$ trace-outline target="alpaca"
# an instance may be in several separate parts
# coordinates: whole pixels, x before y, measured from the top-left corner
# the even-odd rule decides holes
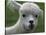
[[[37,26],[38,17],[41,11],[41,10],[37,4],[28,2],[21,4],[19,4],[15,1],[11,1],[10,4],[13,4],[11,5],[14,9],[15,7],[18,11],[19,9],[19,18],[17,22],[14,26],[8,27],[6,29],[6,34],[13,34],[20,33],[24,33],[33,32]],[[9,4],[10,3],[8,3],[8,4]]]

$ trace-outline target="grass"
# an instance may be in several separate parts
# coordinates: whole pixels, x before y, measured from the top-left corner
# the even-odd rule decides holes
[[[14,25],[17,21],[19,17],[19,14],[17,10],[12,9],[10,10],[9,7],[6,5],[6,9],[5,9],[6,11],[5,12],[6,12],[5,17],[7,18],[5,20],[6,23],[5,24],[6,27],[8,27]],[[34,32],[44,32],[44,15],[43,15],[43,18],[41,16],[38,18],[38,25],[36,29]],[[43,14],[44,14],[44,9],[45,7],[44,7],[44,3],[35,3],[38,4],[43,11]],[[25,2],[18,2],[21,3],[21,4]],[[7,3],[6,3],[7,4]],[[11,8],[11,7],[10,7]]]

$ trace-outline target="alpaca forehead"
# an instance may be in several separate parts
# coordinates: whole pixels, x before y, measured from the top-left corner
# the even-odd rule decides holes
[[[25,12],[28,13],[33,13],[38,14],[40,10],[39,6],[33,3],[25,3],[21,6],[20,10],[25,13]]]
[[[20,7],[23,9],[30,9],[35,8],[39,8],[39,6],[34,3],[25,3]]]

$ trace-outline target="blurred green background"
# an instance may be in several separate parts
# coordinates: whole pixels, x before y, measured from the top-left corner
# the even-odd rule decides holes
[[[19,17],[19,12],[17,10],[10,8],[12,7],[7,6],[7,0],[6,0],[5,5],[5,18],[6,16],[5,21],[5,26],[8,27],[13,25],[16,24],[17,21]],[[44,3],[41,2],[37,3],[35,1],[36,4],[40,6],[40,7],[43,11],[43,19],[41,15],[38,17],[38,23],[37,27],[34,32],[44,32],[44,13],[45,15],[44,10],[45,6],[44,8]],[[26,2],[23,1],[16,1],[22,4]]]

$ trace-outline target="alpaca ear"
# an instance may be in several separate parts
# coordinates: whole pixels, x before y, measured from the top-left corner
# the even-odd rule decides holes
[[[7,4],[5,5],[7,5],[9,9],[13,10],[17,9],[15,10],[19,10],[21,6],[22,5],[18,3],[14,0],[8,0]]]

